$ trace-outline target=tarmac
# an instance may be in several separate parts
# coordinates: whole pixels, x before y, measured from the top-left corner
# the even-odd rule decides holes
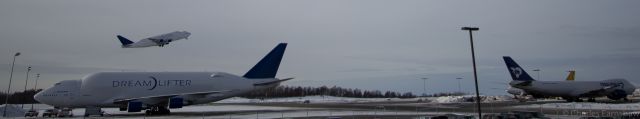
[[[338,103],[330,102],[307,103],[293,102],[264,102],[242,103],[213,103],[201,105],[186,106],[179,109],[172,109],[171,115],[146,116],[143,112],[130,113],[118,111],[118,108],[102,108],[107,114],[103,117],[90,117],[93,118],[155,118],[160,119],[169,118],[192,119],[190,118],[207,119],[244,119],[251,118],[256,119],[275,118],[314,119],[341,118],[348,119],[369,119],[373,118],[386,119],[411,119],[428,118],[433,116],[452,113],[475,116],[477,113],[475,103],[470,102],[450,103],[438,103],[407,101],[381,101],[377,102]],[[548,100],[544,101],[520,102],[485,102],[481,104],[483,114],[496,113],[502,113],[519,110],[532,111],[541,111],[548,117],[560,119],[573,119],[586,116],[618,116],[625,112],[638,111],[633,109],[629,110],[609,110],[587,109],[561,109],[541,108],[525,105],[536,105],[552,103],[564,103],[563,100]],[[84,114],[84,109],[74,109],[73,112],[76,116],[71,118],[84,118],[78,115]],[[603,102],[614,104],[625,104],[625,102]],[[41,111],[51,107],[39,106]],[[632,102],[639,102],[637,99]]]

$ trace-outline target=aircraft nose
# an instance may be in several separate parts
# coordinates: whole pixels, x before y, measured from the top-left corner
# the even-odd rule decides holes
[[[43,96],[42,96],[44,91],[42,91],[38,92],[37,94],[35,94],[33,98],[37,101],[41,103],[45,103],[43,102],[44,100],[43,101]]]

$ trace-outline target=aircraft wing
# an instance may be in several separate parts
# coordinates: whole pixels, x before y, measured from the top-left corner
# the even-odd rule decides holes
[[[170,43],[171,42],[176,41],[182,39],[187,39],[190,35],[190,33],[185,31],[176,31],[174,32],[168,33],[160,35],[147,38],[145,39],[147,39],[154,42],[159,45],[165,45]]]
[[[577,96],[588,96],[599,95],[603,94],[607,92],[610,92],[611,90],[616,88],[617,87],[622,86],[620,85],[612,85],[608,86],[602,87],[598,89],[589,90],[575,91],[571,94]]]
[[[134,100],[167,100],[172,97],[179,96],[201,96],[211,94],[222,93],[226,92],[230,92],[232,90],[224,90],[220,91],[215,91],[201,92],[185,93],[171,94],[165,95],[151,96],[141,97],[131,98],[119,99],[115,99],[114,98],[113,103],[123,103]]]

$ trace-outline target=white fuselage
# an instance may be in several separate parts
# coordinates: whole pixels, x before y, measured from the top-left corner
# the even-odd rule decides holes
[[[518,84],[523,83],[523,81],[511,81],[511,86],[523,90],[528,94],[545,96],[556,97],[598,97],[605,96],[615,90],[622,90],[628,93],[632,93],[636,87],[632,84],[626,80],[622,79],[609,79],[611,80],[595,81],[533,81],[528,85],[515,85]]]
[[[178,40],[185,39],[186,39],[192,34],[186,31],[176,31],[174,32],[168,33],[143,39],[131,44],[121,46],[124,48],[139,48],[155,46],[162,46]]]
[[[42,103],[58,107],[85,107],[89,106],[106,107],[112,107],[123,106],[113,103],[122,99],[141,98],[167,95],[184,94],[184,95],[176,95],[187,101],[189,105],[206,103],[220,100],[244,94],[255,90],[259,90],[279,85],[279,83],[261,86],[253,86],[257,83],[279,80],[274,78],[264,79],[248,79],[231,74],[220,72],[103,72],[89,75],[80,80],[65,80],[35,95],[34,98]],[[220,92],[203,95],[186,95],[199,92]],[[139,100],[145,103],[155,103],[153,98]]]

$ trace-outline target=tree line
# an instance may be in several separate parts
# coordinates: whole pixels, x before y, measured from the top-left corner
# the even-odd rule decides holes
[[[324,86],[318,87],[312,87],[290,86],[280,86],[262,91],[253,92],[240,97],[253,98],[267,98],[290,97],[296,97],[307,96],[320,95],[342,97],[367,98],[414,98],[418,96],[410,92],[403,92],[405,93],[391,91],[387,91],[383,92],[378,90],[365,90],[354,88],[344,88],[335,86],[331,87]],[[427,95],[423,95],[423,97],[442,96],[464,95],[464,93],[456,92],[452,93],[439,93]]]
[[[414,98],[418,96],[410,92],[405,92],[403,93],[391,91],[387,91],[383,92],[378,90],[365,90],[354,88],[344,88],[335,86],[331,87],[324,86],[318,87],[287,86],[279,86],[265,90],[252,92],[239,97],[252,98],[268,98],[291,97],[296,97],[309,96],[320,95],[342,97],[365,98]],[[21,92],[16,92],[11,95],[9,99],[9,104],[24,104],[39,103],[32,97],[43,89],[31,89]],[[446,96],[465,95],[465,93],[455,92],[451,93],[442,93],[430,94],[426,95],[424,94],[420,97],[433,97]],[[3,92],[0,92],[0,104],[4,104],[7,94]]]
[[[43,90],[41,89],[28,89],[28,90],[20,92],[16,92],[10,95],[8,104],[26,104],[39,103],[32,97],[36,94],[41,91]],[[0,104],[5,104],[6,98],[8,95],[4,92],[0,92]]]

